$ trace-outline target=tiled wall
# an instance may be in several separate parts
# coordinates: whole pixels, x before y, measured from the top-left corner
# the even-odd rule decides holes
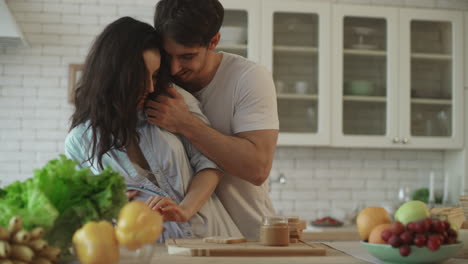
[[[330,214],[341,217],[347,212],[357,206],[384,206],[390,209],[398,203],[398,192],[401,187],[412,190],[429,186],[429,175],[433,171],[439,191],[443,185],[444,151],[383,150],[353,149],[308,148],[283,148],[277,150],[276,156],[270,178],[271,182],[271,195],[276,209],[281,213],[291,215],[298,215],[307,219],[324,216]],[[284,181],[280,184],[280,174],[284,175]]]
[[[68,120],[73,108],[67,103],[68,67],[69,63],[82,63],[91,42],[106,24],[123,15],[129,15],[151,23],[155,0],[6,0],[30,44],[29,48],[0,47],[0,180],[4,184],[16,180],[31,177],[33,168],[42,167],[48,160],[57,156],[63,149],[63,141],[69,126]],[[272,197],[278,210],[284,213],[295,214],[308,218],[327,213],[328,208],[336,208],[343,210],[352,208],[361,201],[371,204],[381,204],[393,199],[400,185],[421,186],[427,183],[427,177],[429,169],[441,170],[444,166],[444,152],[434,151],[354,150],[348,149],[303,148],[278,148],[272,172],[272,180],[276,181],[280,172],[286,176],[286,184],[272,183]],[[468,0],[316,0],[322,2],[416,7],[468,10]]]

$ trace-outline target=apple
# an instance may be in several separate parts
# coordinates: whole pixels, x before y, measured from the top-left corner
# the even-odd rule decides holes
[[[399,207],[395,214],[395,221],[399,221],[400,222],[404,225],[406,225],[410,222],[416,222],[430,216],[430,213],[428,208],[426,204],[423,202],[416,200],[412,201],[410,201],[405,203]]]

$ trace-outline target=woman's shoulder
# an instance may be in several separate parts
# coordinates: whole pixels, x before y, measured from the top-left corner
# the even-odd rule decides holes
[[[201,109],[201,105],[199,100],[196,98],[190,93],[184,89],[176,85],[172,85],[182,96],[187,106],[189,111],[206,123],[209,124],[209,120],[208,119],[203,113]]]
[[[70,130],[70,131],[67,135],[65,140],[65,144],[68,145],[80,143],[80,144],[84,143],[89,140],[90,134],[87,123],[83,123],[79,125]]]

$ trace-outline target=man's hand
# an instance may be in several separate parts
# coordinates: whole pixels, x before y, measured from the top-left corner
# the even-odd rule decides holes
[[[145,105],[145,111],[148,116],[147,120],[150,124],[156,125],[169,131],[175,133],[181,134],[181,129],[187,124],[191,122],[192,114],[190,113],[182,95],[174,88],[170,86],[167,91],[171,97],[163,96],[158,96],[154,101],[148,100]]]
[[[148,207],[161,213],[163,217],[163,221],[185,222],[189,220],[189,213],[183,208],[173,201],[171,198],[167,197],[155,196],[151,196],[147,201]]]

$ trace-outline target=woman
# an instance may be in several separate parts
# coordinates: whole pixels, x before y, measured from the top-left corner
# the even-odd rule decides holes
[[[216,165],[200,153],[184,138],[157,127],[146,122],[143,110],[145,100],[150,96],[158,95],[169,86],[169,77],[160,53],[161,41],[154,28],[147,24],[124,16],[106,27],[95,41],[87,57],[82,77],[78,84],[75,96],[75,111],[72,116],[71,130],[65,141],[65,152],[68,157],[78,161],[81,167],[86,167],[97,173],[109,165],[124,176],[129,189],[138,190],[134,199],[146,200],[150,207],[161,212],[164,220],[164,231],[161,239],[183,237],[200,237],[217,235],[230,236],[241,236],[239,231],[218,199],[213,192],[221,177],[221,172]],[[185,91],[184,95],[192,111],[202,115],[195,99]]]

